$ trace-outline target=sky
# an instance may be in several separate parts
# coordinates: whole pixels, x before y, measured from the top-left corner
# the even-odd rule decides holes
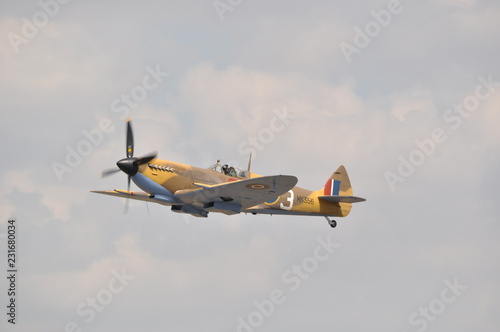
[[[0,134],[3,157],[0,169],[0,270],[7,277],[8,220],[14,220],[16,240],[15,324],[9,323],[10,281],[5,277],[0,278],[1,331],[394,331],[498,331],[500,254],[497,193],[500,156],[500,78],[499,55],[500,3],[482,0],[296,1],[200,0],[189,1],[117,1],[39,0],[0,3]],[[354,205],[351,213],[332,230],[322,217],[211,214],[206,220],[172,213],[168,207],[132,201],[126,215],[122,199],[92,194],[90,190],[126,189],[126,175],[122,173],[101,180],[100,173],[125,156],[125,118],[132,117],[137,157],[157,150],[159,158],[207,168],[219,159],[244,168],[253,151],[252,171],[266,175],[288,174],[298,176],[298,186],[318,191],[338,165],[346,166],[355,194],[368,200]]]

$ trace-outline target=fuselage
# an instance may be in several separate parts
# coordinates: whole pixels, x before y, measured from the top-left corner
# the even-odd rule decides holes
[[[155,158],[146,164],[139,166],[138,172],[170,192],[174,194],[194,190],[200,190],[200,186],[196,184],[214,185],[253,178],[261,177],[262,176],[251,172],[240,172],[227,175],[222,171],[211,169],[200,168],[175,162]],[[308,215],[333,216],[339,216],[343,217],[348,215],[352,205],[348,203],[334,203],[320,199],[319,197],[324,195],[324,189],[313,191],[301,188],[296,186],[284,194],[272,201],[267,202],[242,210],[241,212],[265,214]],[[143,191],[150,192],[151,186],[146,184],[136,176],[132,176],[132,179]]]

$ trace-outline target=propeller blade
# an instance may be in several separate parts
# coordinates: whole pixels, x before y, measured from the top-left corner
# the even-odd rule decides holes
[[[248,164],[247,170],[248,172],[248,176],[250,176],[250,172],[252,159],[252,154],[250,151],[250,154]]]
[[[120,169],[118,168],[115,168],[111,169],[105,170],[101,172],[101,178],[103,178],[114,174],[120,171]]]
[[[124,214],[128,214],[129,206],[129,198],[126,198],[126,200],[124,210]],[[127,192],[130,192],[130,185],[131,179],[131,175],[128,175]]]
[[[145,164],[156,158],[157,154],[157,152],[153,152],[149,154],[141,157],[137,159],[134,163],[134,165],[138,166],[144,164]]]
[[[101,177],[106,177],[116,173],[120,171],[120,170],[127,174],[127,192],[130,192],[131,181],[131,177],[137,173],[140,165],[146,164],[157,157],[157,152],[153,152],[138,158],[133,158],[134,152],[134,145],[133,132],[131,123],[131,119],[127,119],[126,132],[126,158],[121,159],[116,163],[119,168],[116,168],[105,170],[101,173]],[[129,198],[127,198],[125,204],[124,210],[124,214],[128,214],[129,204]]]
[[[128,214],[129,206],[129,198],[126,198],[125,207],[124,205],[124,210],[123,214],[126,215]]]
[[[133,158],[134,148],[133,134],[131,124],[131,119],[128,119],[127,122],[126,141],[126,154],[127,158]]]

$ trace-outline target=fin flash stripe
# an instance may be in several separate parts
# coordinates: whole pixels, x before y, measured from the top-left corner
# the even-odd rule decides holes
[[[324,189],[324,195],[332,196],[333,195],[339,195],[340,189],[340,183],[342,183],[338,180],[330,179],[326,182]]]

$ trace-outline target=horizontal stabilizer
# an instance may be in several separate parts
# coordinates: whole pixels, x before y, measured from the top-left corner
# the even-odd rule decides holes
[[[331,202],[340,203],[353,203],[366,201],[366,199],[364,198],[359,197],[355,196],[345,196],[333,195],[330,195],[326,196],[320,196],[317,198]]]

